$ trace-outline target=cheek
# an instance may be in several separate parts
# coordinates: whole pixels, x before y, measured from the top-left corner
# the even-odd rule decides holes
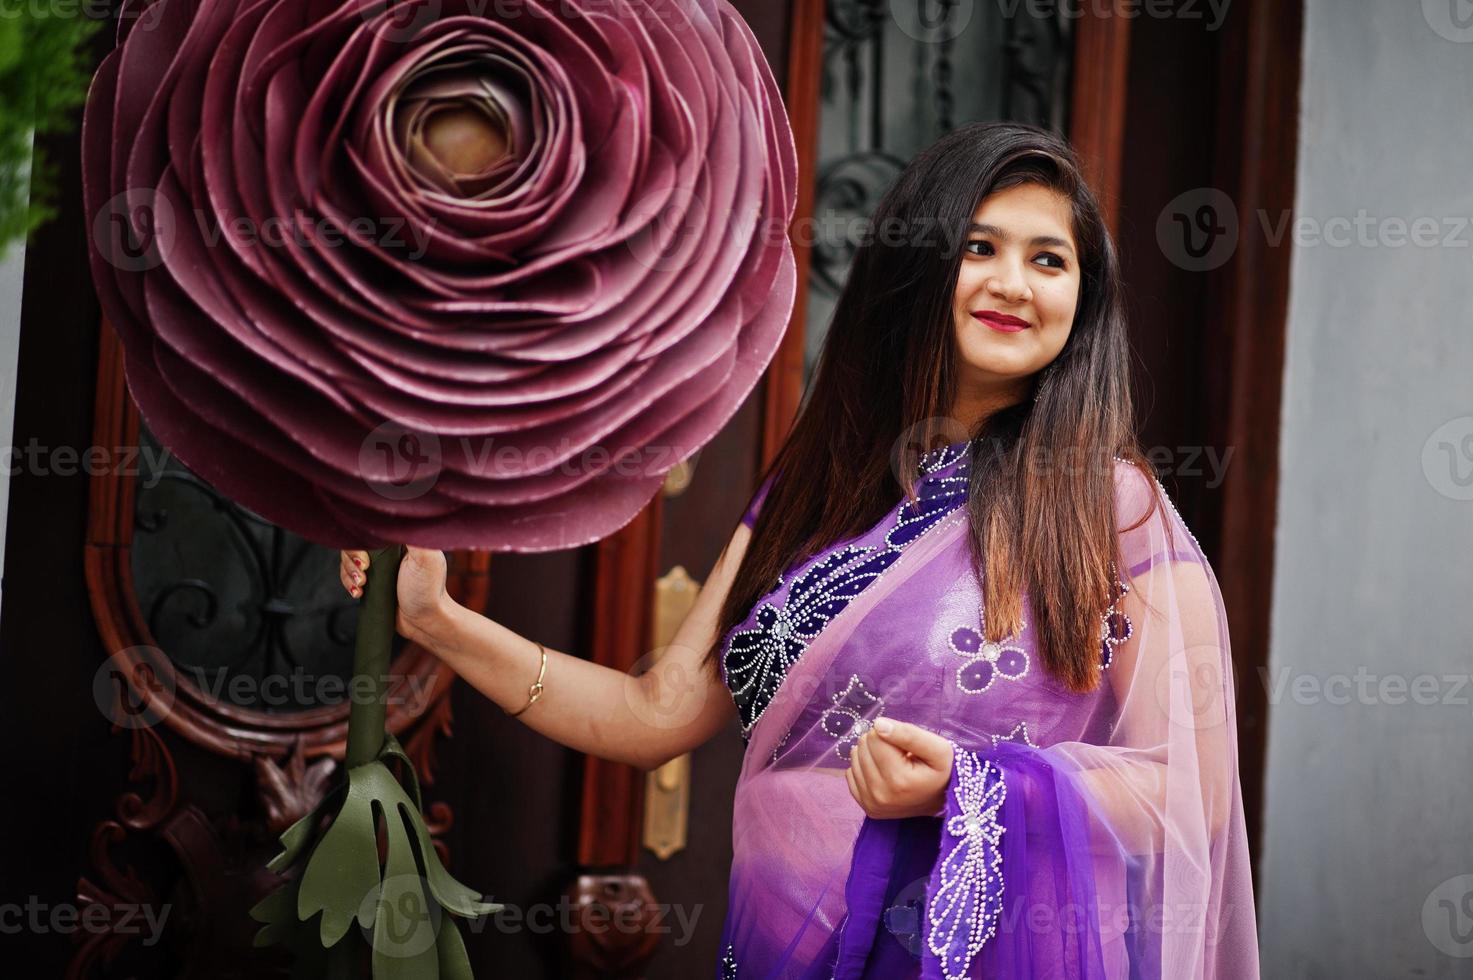
[[[965,262],[959,272],[953,298],[955,306],[959,309],[969,308],[967,304],[980,288],[981,278],[979,274],[972,274]]]
[[[1046,325],[1055,328],[1071,326],[1077,309],[1079,287],[1077,281],[1070,282],[1052,282],[1046,287],[1035,291],[1035,306]]]

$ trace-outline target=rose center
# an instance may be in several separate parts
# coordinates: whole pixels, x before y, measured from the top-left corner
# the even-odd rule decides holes
[[[506,131],[484,113],[463,105],[448,105],[428,110],[423,125],[423,144],[426,151],[449,173],[460,175],[473,175],[485,172],[508,153],[510,148]]]

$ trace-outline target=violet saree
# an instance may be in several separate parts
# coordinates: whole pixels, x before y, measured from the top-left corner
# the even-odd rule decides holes
[[[747,745],[734,803],[732,869],[719,975],[724,978],[1257,978],[1258,966],[1253,895],[1238,775],[1233,683],[1226,622],[1216,576],[1158,482],[1120,459],[1114,462],[1119,586],[1101,625],[1096,689],[1072,693],[1047,675],[1036,650],[1026,600],[1022,627],[1000,642],[984,642],[982,593],[970,559],[965,502],[972,447],[960,442],[924,456],[916,502],[900,502],[877,526],[790,569],[721,644],[721,673],[737,706]],[[918,724],[951,740],[955,758],[944,814],[895,820],[870,819],[851,796],[844,777],[854,742],[880,717]]]

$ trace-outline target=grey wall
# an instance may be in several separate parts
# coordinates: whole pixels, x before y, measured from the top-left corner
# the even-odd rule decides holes
[[[1467,225],[1473,213],[1473,8],[1464,0],[1308,0],[1297,214],[1308,221],[1296,242],[1287,348],[1277,547],[1268,692],[1271,701],[1260,907],[1263,977],[1473,977],[1473,631],[1473,232]],[[1418,218],[1429,218],[1425,245],[1406,241]]]
[[[17,390],[17,369],[25,243],[19,241],[12,244],[0,257],[0,595],[3,595],[6,520],[8,512],[10,471],[13,464],[12,454],[15,399]]]

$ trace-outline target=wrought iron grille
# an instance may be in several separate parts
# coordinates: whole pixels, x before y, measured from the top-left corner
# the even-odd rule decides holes
[[[853,255],[854,232],[871,214],[880,197],[913,155],[959,124],[984,120],[1014,120],[1065,131],[1073,44],[1066,4],[1037,4],[1030,0],[827,0],[811,271],[808,295],[805,377],[810,373]]]

